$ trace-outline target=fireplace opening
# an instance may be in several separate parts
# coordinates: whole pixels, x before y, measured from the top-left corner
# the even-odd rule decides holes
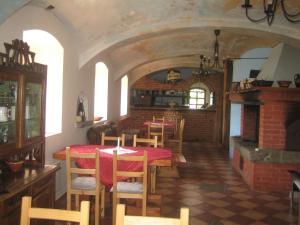
[[[286,150],[291,151],[300,151],[300,119],[296,120],[287,127],[286,132]]]
[[[259,113],[260,107],[257,105],[243,105],[242,110],[241,132],[241,137],[243,141],[248,141],[256,143],[258,143],[259,135]]]

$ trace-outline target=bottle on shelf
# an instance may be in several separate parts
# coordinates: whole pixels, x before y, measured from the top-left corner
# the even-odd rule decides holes
[[[80,123],[81,122],[84,122],[86,120],[84,107],[83,100],[80,98],[78,98],[77,111],[77,117],[81,119]]]

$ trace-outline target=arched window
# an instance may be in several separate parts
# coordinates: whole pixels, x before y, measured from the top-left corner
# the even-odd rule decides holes
[[[102,117],[102,120],[107,120],[107,113],[108,93],[108,69],[104,63],[99,61],[96,65],[95,76],[95,81],[94,102],[94,118],[98,117]]]
[[[63,78],[63,66],[64,50],[62,46],[54,36],[47,32],[42,30],[27,30],[23,32],[23,40],[29,44],[30,50],[36,53],[35,57],[35,61],[42,64],[46,64],[48,67],[47,73],[46,104],[46,131],[45,135],[49,136],[63,132],[62,131],[62,100]]]
[[[122,77],[121,82],[121,95],[120,116],[128,115],[127,114],[127,109],[128,101],[127,103],[128,95],[128,76],[126,75]]]
[[[189,93],[189,108],[192,109],[201,109],[201,108],[205,103],[205,90],[201,89],[191,89]]]
[[[212,92],[207,85],[201,82],[199,82],[194,84],[190,87],[189,96],[189,108],[192,109],[205,109],[214,105],[215,105],[215,96],[214,92]]]

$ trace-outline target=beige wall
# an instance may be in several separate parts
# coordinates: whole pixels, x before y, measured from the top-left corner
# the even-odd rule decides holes
[[[32,29],[40,29],[48,32],[55,36],[64,48],[64,64],[63,71],[64,75],[63,82],[63,92],[62,133],[46,138],[46,163],[51,164],[56,162],[52,159],[52,153],[57,150],[72,144],[86,144],[86,130],[89,128],[75,128],[75,118],[77,97],[81,91],[87,96],[89,105],[89,119],[93,119],[93,111],[94,75],[94,66],[91,66],[80,71],[78,69],[78,55],[76,51],[76,46],[79,46],[75,39],[76,35],[63,28],[62,23],[46,10],[41,8],[26,6],[7,19],[0,27],[0,51],[4,52],[3,42],[10,42],[16,38],[22,39],[22,34],[23,30]],[[114,100],[114,104],[109,109],[110,118],[114,119],[119,117],[119,94],[114,95],[110,94],[109,102]],[[62,168],[57,175],[57,197],[64,193],[65,187],[64,164],[62,164]],[[119,81],[115,87],[115,84],[110,84],[111,93],[119,87]]]

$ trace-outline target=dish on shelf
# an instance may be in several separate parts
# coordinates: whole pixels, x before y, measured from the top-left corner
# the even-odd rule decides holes
[[[253,86],[260,87],[271,87],[273,85],[274,81],[264,80],[255,80],[252,82]]]
[[[281,80],[279,81],[277,81],[277,83],[279,87],[288,88],[290,86],[291,82],[292,81]]]
[[[6,163],[9,167],[12,172],[19,172],[22,168],[24,164],[24,161],[23,160],[14,162],[15,161],[7,161],[9,160],[5,161]]]

